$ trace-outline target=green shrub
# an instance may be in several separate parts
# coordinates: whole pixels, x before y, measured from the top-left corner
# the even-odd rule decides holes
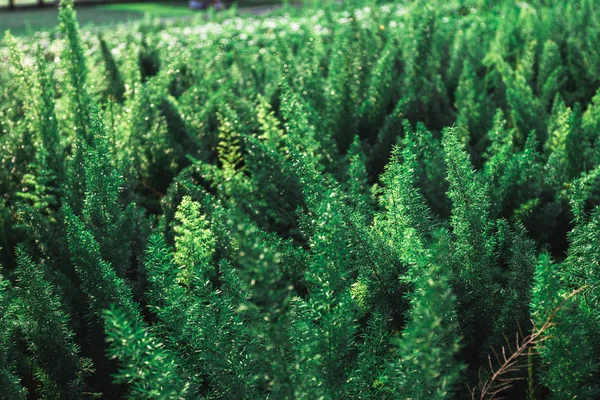
[[[597,70],[600,2],[450,0],[389,2],[369,0],[315,2],[294,8],[289,3],[263,16],[238,15],[235,9],[190,20],[147,20],[111,28],[79,29],[72,0],[62,1],[58,31],[16,39],[6,34],[0,54],[7,67],[0,70],[0,398],[29,398],[384,399],[516,398],[595,399],[600,394],[600,291],[598,273],[600,226],[600,76]]]

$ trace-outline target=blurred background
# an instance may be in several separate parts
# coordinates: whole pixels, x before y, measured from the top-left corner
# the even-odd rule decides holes
[[[227,7],[235,4],[240,8],[253,8],[280,4],[283,0],[220,0],[174,0],[168,1],[128,0],[124,1],[114,0],[75,0],[79,21],[82,26],[91,24],[100,25],[138,20],[144,18],[147,14],[151,17],[166,18],[184,17],[193,15],[200,9],[211,7]],[[36,31],[53,29],[57,26],[58,12],[58,1],[52,0],[0,0],[0,38],[6,30],[10,30],[13,35],[26,35]]]

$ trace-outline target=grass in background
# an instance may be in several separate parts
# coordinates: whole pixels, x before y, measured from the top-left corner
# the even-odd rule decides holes
[[[53,29],[57,26],[58,20],[58,13],[56,8],[43,8],[45,9],[27,10],[5,11],[0,12],[0,33],[10,29],[13,35],[25,35],[30,34],[36,31]],[[99,9],[95,7],[86,7],[78,9],[78,13],[81,25],[84,26],[90,24],[108,24],[128,21],[142,18],[144,14],[139,12],[107,11]]]
[[[14,3],[17,7],[21,5],[25,5],[38,3],[37,2],[37,0],[15,0]],[[3,6],[8,6],[9,2],[8,0],[0,0],[0,7]],[[52,2],[48,0],[45,0],[45,4],[46,2],[50,7],[52,4]]]
[[[170,3],[116,3],[114,4],[108,4],[95,7],[95,10],[102,12],[107,12],[114,11],[126,13],[139,13],[140,15],[149,14],[152,16],[163,17],[171,17],[191,15],[197,12],[192,10],[187,7],[187,3],[178,3],[174,4]]]

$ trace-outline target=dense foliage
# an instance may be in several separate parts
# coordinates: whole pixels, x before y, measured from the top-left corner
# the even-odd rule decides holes
[[[59,30],[18,39],[5,34],[0,75],[0,397],[11,399],[151,398],[188,399],[444,399],[461,398],[592,399],[600,397],[600,72],[600,2],[447,0],[387,2],[360,0],[288,6],[264,17],[237,16],[235,10],[205,14],[193,21],[145,21],[112,29],[80,30],[70,0],[61,3]]]

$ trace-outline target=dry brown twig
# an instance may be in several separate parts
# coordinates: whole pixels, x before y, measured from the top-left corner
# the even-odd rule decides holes
[[[532,325],[531,334],[525,336],[522,334],[516,333],[515,349],[513,349],[507,339],[507,346],[502,347],[500,355],[493,349],[496,360],[500,366],[496,369],[494,369],[491,356],[488,355],[488,359],[491,375],[489,379],[480,385],[480,394],[477,398],[475,387],[471,392],[471,399],[488,400],[497,399],[497,395],[512,386],[512,383],[523,378],[519,377],[506,377],[506,375],[512,372],[518,372],[523,366],[518,363],[523,355],[527,354],[527,350],[538,345],[550,337],[543,334],[553,325],[553,321],[557,314],[565,305],[567,301],[581,292],[586,289],[586,285],[570,293],[548,316],[544,323],[538,328],[532,320]],[[509,352],[507,356],[506,351],[507,347]]]

